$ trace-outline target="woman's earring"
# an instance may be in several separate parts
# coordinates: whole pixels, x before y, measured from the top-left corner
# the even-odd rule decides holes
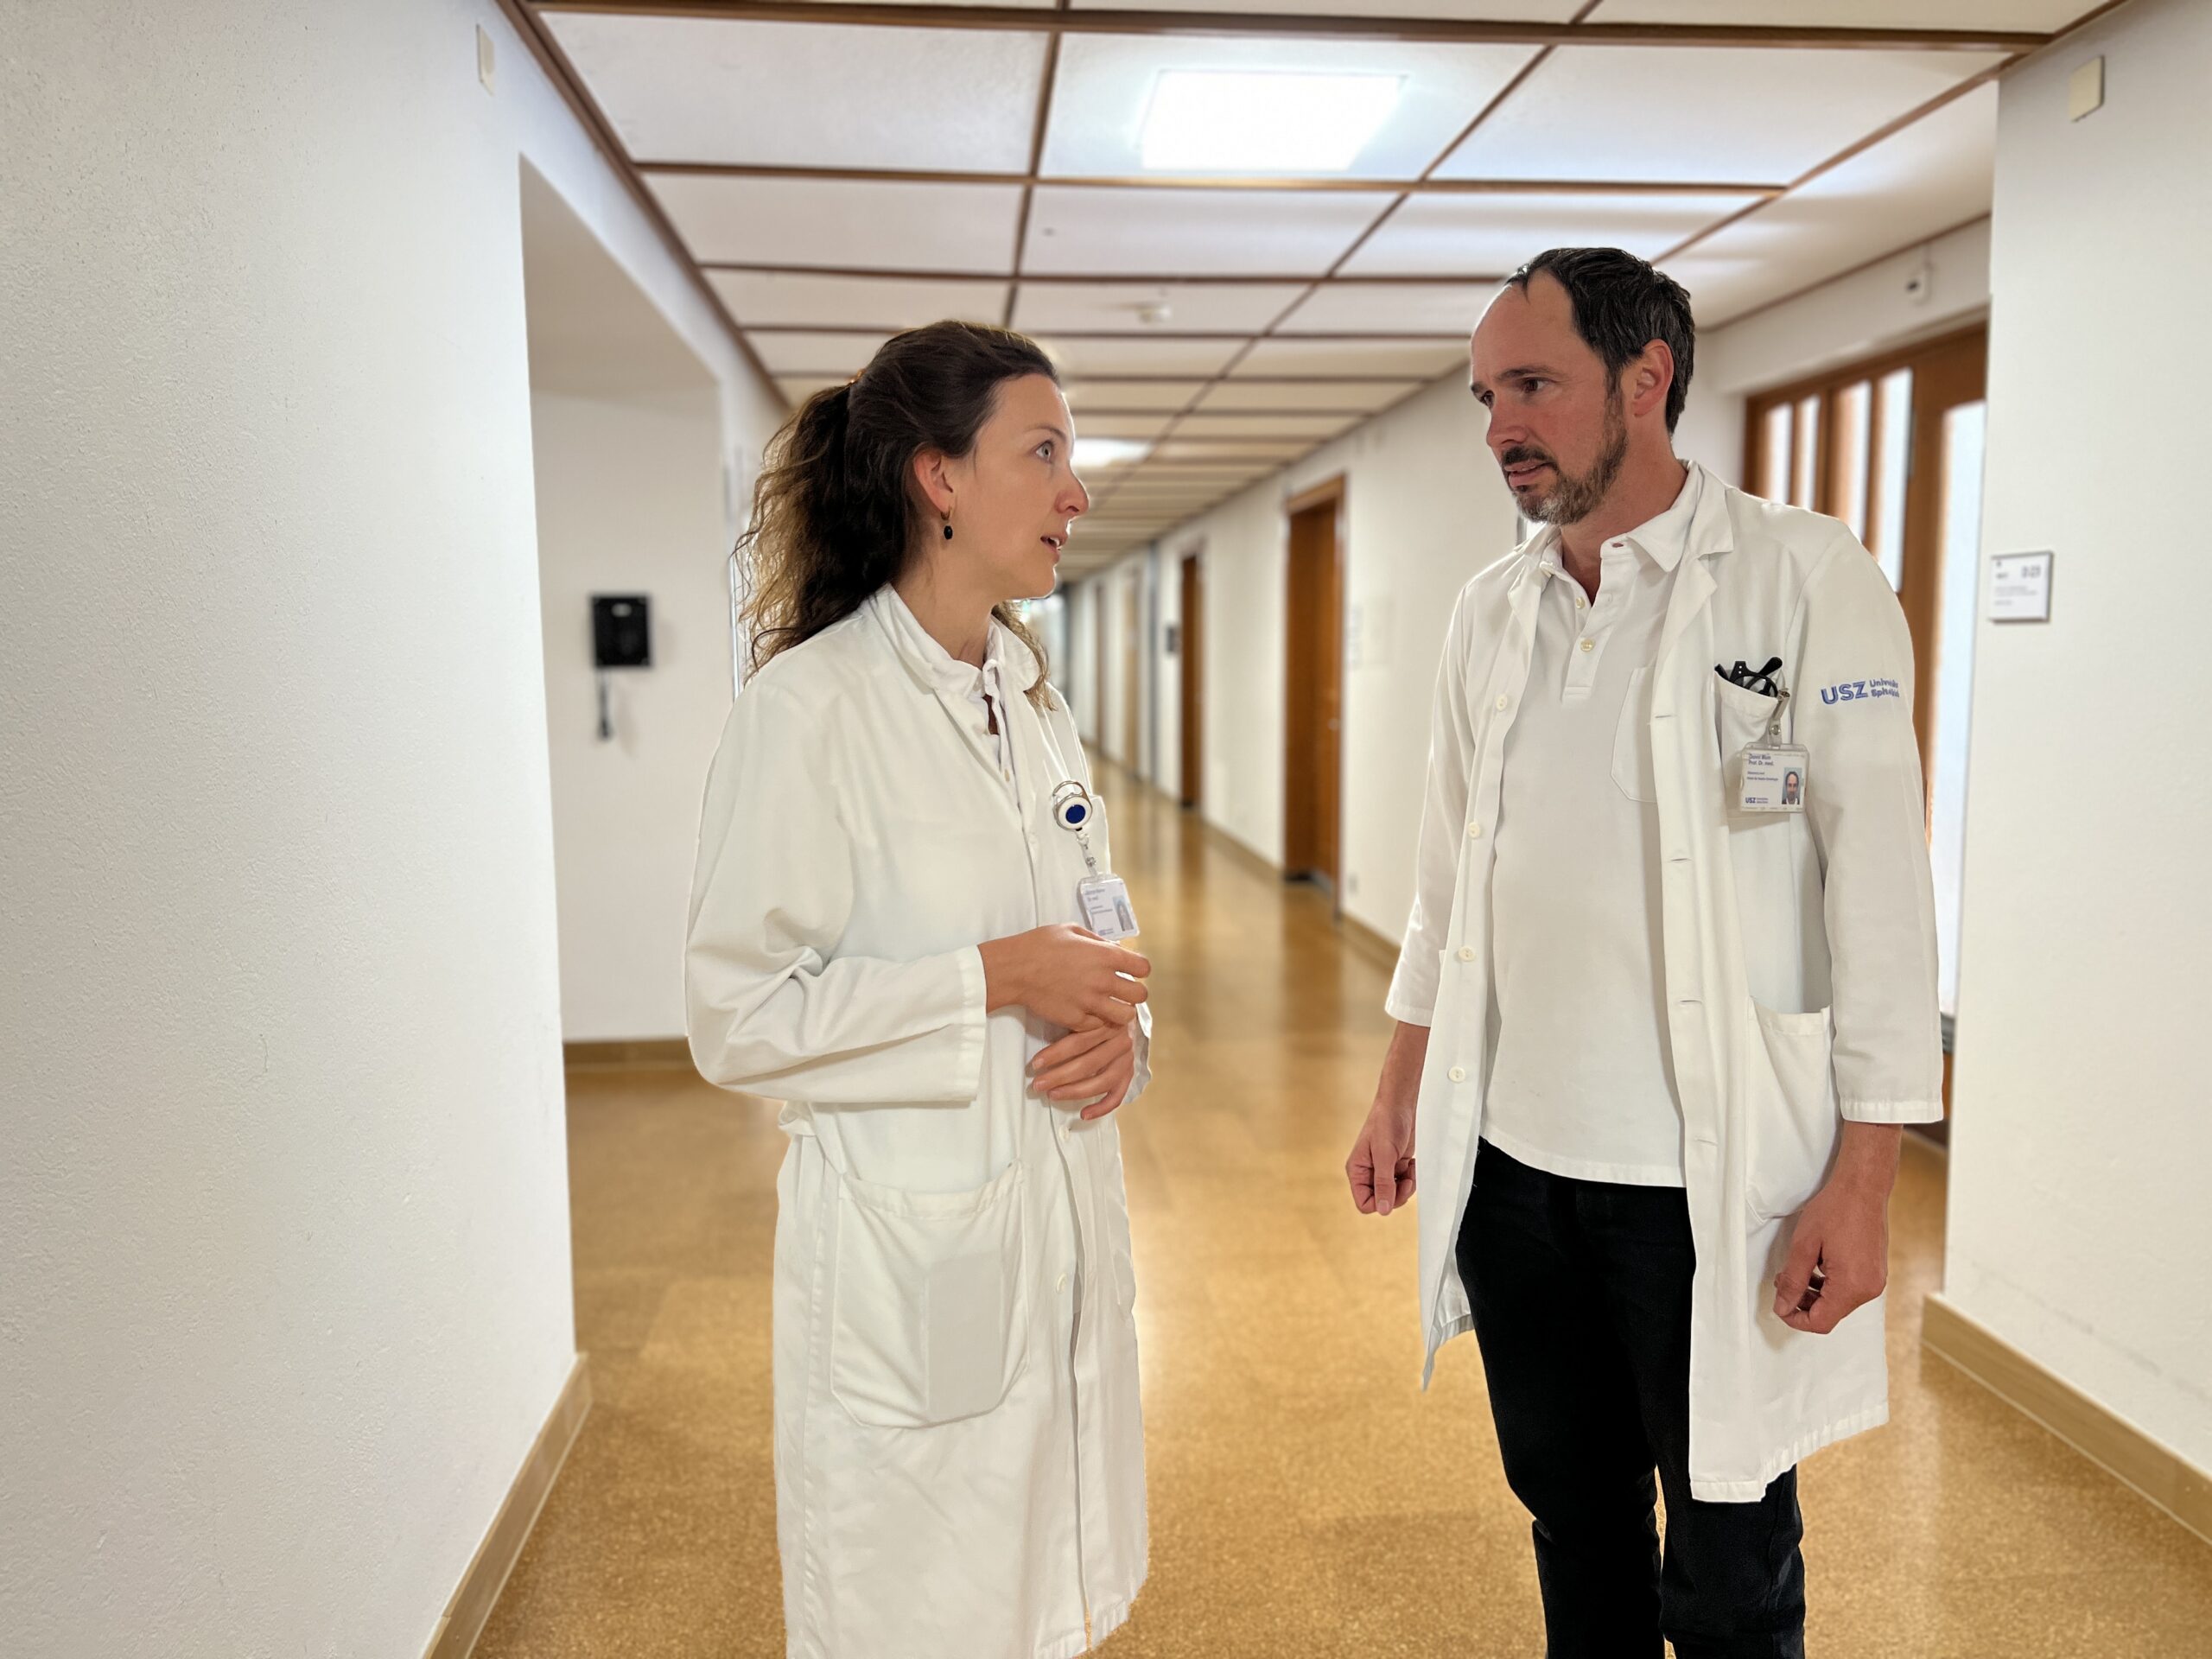
[[[949,542],[952,540],[954,534],[953,528],[949,518],[944,524],[943,532],[944,539]]]

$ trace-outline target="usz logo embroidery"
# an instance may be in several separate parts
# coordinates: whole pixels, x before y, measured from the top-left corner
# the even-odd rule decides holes
[[[1901,696],[1899,683],[1894,679],[1880,678],[1843,683],[1821,689],[1820,695],[1824,704],[1834,704],[1841,702]]]

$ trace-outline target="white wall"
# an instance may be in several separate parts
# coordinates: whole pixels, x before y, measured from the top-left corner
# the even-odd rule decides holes
[[[728,591],[720,474],[720,418],[711,390],[617,399],[537,393],[532,409],[558,906],[563,1034],[569,1042],[674,1038],[683,1033],[682,957],[702,775],[732,698]],[[652,668],[607,674],[613,739],[600,740],[588,598],[607,592],[645,592],[652,601]]]
[[[2200,1039],[2212,988],[2212,893],[2202,856],[2212,807],[2202,712],[2212,692],[2201,623],[2212,607],[2212,574],[2190,480],[2202,475],[2212,346],[2199,322],[2212,240],[2203,162],[2212,152],[2212,10],[2193,0],[2137,0],[2007,79],[2000,99],[1984,551],[2056,550],[2054,620],[2047,626],[1980,626],[1976,642],[1946,1295],[1967,1314],[2202,1467],[2212,1467],[2212,1318],[2192,1278],[2212,1249],[2212,1130]],[[2107,107],[2075,124],[2065,114],[2068,75],[2098,54],[2107,57]]]
[[[739,372],[707,313],[491,4],[459,0],[213,0],[188,8],[10,3],[0,8],[0,606],[16,622],[0,669],[9,754],[0,795],[0,896],[10,951],[0,1050],[0,1630],[23,1654],[408,1655],[420,1651],[570,1369],[573,1353],[553,869],[518,200],[519,157],[528,153],[723,374]],[[499,44],[498,95],[476,80],[478,22]]]
[[[669,1039],[683,1033],[682,949],[703,772],[729,705],[733,683],[728,564],[740,491],[771,430],[775,411],[741,404],[741,423],[728,428],[715,376],[549,181],[524,168],[522,215],[564,1035],[570,1041]],[[601,741],[588,607],[594,593],[645,592],[652,604],[652,666],[607,675],[614,736]],[[730,479],[724,479],[725,444],[738,453]]]
[[[1055,683],[1068,699],[1081,738],[1094,747],[1101,741],[1096,607],[1100,603],[1106,572],[1097,570],[1065,591],[1064,620],[1067,650],[1063,664],[1055,670]]]

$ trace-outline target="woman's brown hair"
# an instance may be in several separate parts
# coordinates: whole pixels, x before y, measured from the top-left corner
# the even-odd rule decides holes
[[[1007,329],[946,321],[893,336],[855,380],[810,397],[773,437],[753,494],[752,522],[738,545],[750,558],[743,612],[753,670],[852,613],[877,589],[899,575],[931,529],[930,511],[911,474],[914,456],[926,448],[958,459],[970,454],[1006,381],[1033,373],[1058,379],[1051,360],[1033,340]],[[1042,643],[1007,602],[992,613],[1035,655],[1039,671],[1027,695],[1040,708],[1050,704]]]

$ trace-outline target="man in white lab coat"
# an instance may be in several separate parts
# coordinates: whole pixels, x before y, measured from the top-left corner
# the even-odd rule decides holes
[[[1466,584],[1449,626],[1434,702],[1415,899],[1387,1006],[1398,1024],[1347,1171],[1358,1208],[1386,1216],[1420,1192],[1420,1260],[1427,1368],[1450,1336],[1476,1331],[1509,1484],[1530,1510],[1552,1659],[1802,1654],[1805,1599],[1795,1465],[1810,1452],[1885,1420],[1886,1210],[1904,1124],[1942,1116],[1935,938],[1907,628],[1880,569],[1842,524],[1751,497],[1672,453],[1695,347],[1688,295],[1642,260],[1616,250],[1554,250],[1515,275],[1472,335],[1471,391],[1489,412],[1488,445],[1535,537]],[[1663,1556],[1654,1515],[1655,1471],[1668,1511]]]

